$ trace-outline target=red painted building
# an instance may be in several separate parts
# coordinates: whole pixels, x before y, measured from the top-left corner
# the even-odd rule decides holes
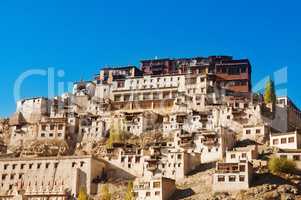
[[[145,60],[141,61],[141,69],[144,75],[160,75],[183,74],[209,74],[213,75],[220,85],[230,91],[235,92],[247,93],[251,92],[251,66],[249,60],[247,59],[234,60],[231,56],[211,56],[206,58],[202,57],[189,58],[173,59],[163,59]]]

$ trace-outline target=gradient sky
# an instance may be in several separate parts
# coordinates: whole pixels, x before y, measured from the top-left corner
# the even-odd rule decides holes
[[[108,0],[69,0],[29,0],[23,1],[12,0],[0,2],[0,66],[2,71],[0,75],[0,116],[7,116],[15,111],[13,92],[15,82],[24,71],[32,69],[46,69],[50,67],[56,70],[64,70],[65,76],[55,78],[55,83],[62,82],[66,84],[71,81],[91,79],[99,70],[102,65],[118,65],[139,64],[139,60],[158,57],[181,57],[219,55],[231,55],[237,58],[249,58],[252,64],[253,70],[252,78],[254,86],[261,80],[287,66],[287,81],[284,69],[276,74],[276,89],[284,91],[287,87],[288,95],[295,101],[297,105],[301,106],[300,80],[301,76],[300,62],[301,42],[301,16],[300,12],[301,2],[297,0],[288,1],[250,0],[237,1],[205,0],[188,0],[184,1],[172,0],[122,0],[118,1]],[[47,78],[42,76],[31,76],[22,85],[22,97],[47,96]]]

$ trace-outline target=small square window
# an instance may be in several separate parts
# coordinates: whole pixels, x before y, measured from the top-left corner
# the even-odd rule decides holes
[[[225,176],[220,176],[222,175],[218,176],[218,182],[225,182]]]
[[[294,143],[295,139],[294,137],[289,137],[288,140],[289,143]]]
[[[293,158],[294,161],[300,161],[300,155],[294,155]]]
[[[286,144],[287,142],[287,138],[281,138],[281,144]]]
[[[236,176],[229,176],[229,182],[235,182],[236,180]]]
[[[153,188],[160,188],[161,184],[160,182],[153,182]]]

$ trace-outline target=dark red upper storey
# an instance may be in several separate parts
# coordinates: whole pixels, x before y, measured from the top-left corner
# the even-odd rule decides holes
[[[141,69],[144,75],[158,75],[187,74],[195,74],[206,73],[211,74],[215,76],[217,81],[224,87],[234,92],[248,93],[251,92],[251,66],[249,60],[247,59],[234,60],[231,56],[212,56],[208,57],[183,58],[179,59],[164,59],[142,60],[141,63]]]

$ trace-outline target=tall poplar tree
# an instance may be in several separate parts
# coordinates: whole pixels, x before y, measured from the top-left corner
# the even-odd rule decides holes
[[[269,104],[270,103],[274,104],[276,101],[276,96],[275,92],[274,81],[270,79],[266,82],[264,96],[264,100],[265,104]]]

